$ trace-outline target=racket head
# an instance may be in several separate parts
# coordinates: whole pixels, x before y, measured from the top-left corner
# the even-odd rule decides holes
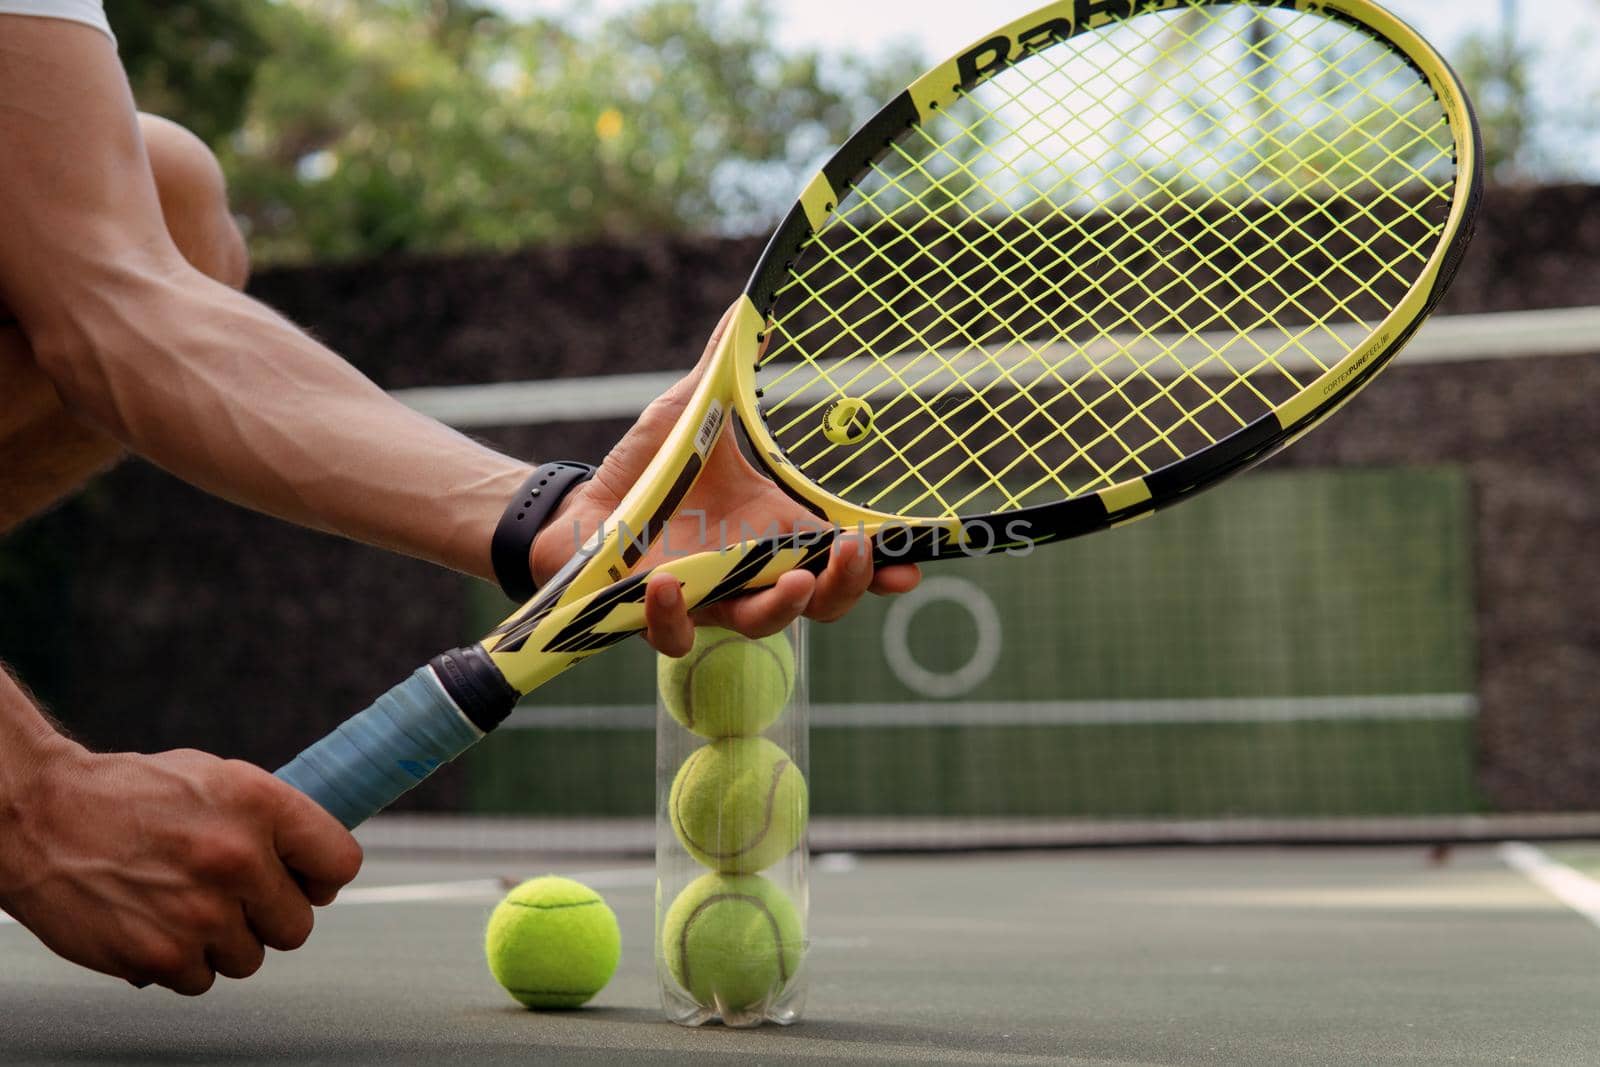
[[[758,461],[795,499],[844,528],[905,531],[896,558],[915,560],[1054,540],[1102,529],[1187,497],[1273,454],[1355,395],[1396,354],[1442,296],[1463,256],[1482,192],[1477,120],[1447,61],[1402,21],[1366,0],[1313,3],[1063,0],[1018,19],[929,71],[866,123],[810,180],[757,263],[729,332],[740,418]]]

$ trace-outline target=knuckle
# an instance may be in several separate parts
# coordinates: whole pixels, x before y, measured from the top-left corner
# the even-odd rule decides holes
[[[210,938],[232,926],[234,912],[225,900],[214,893],[201,890],[195,890],[175,896],[169,905],[168,916],[170,924],[169,929],[186,932],[198,938]]]
[[[295,908],[293,914],[284,918],[269,931],[263,932],[263,938],[269,946],[281,951],[292,951],[302,947],[308,940],[314,928],[314,915],[311,908]]]
[[[215,984],[216,974],[208,965],[197,965],[188,968],[180,974],[174,976],[171,981],[162,981],[163,985],[180,995],[187,996],[199,996],[208,991]]]
[[[129,954],[132,974],[144,983],[154,982],[169,987],[185,969],[189,962],[189,954],[174,940],[152,936],[130,946]]]
[[[219,960],[215,965],[215,973],[233,979],[242,979],[250,977],[259,971],[265,961],[265,947],[258,942],[253,941],[241,949],[229,954],[225,960]]]
[[[338,873],[342,875],[342,882],[348,882],[354,879],[359,873],[364,861],[364,849],[355,838],[347,833],[345,837],[344,854],[341,858],[342,864]]]
[[[259,864],[256,851],[246,840],[234,833],[216,832],[203,833],[192,844],[192,863],[197,871],[213,880],[231,882],[247,877]]]
[[[237,799],[247,806],[260,806],[270,804],[274,801],[274,788],[277,782],[258,767],[245,761],[231,759],[222,762],[222,767],[228,778],[228,788]]]
[[[256,944],[251,951],[249,956],[232,977],[239,978],[247,978],[259,972],[264,964],[266,957],[266,949],[264,945]]]

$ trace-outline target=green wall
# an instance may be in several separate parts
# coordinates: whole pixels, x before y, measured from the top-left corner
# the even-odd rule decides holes
[[[1128,528],[1039,550],[1026,559],[986,558],[930,566],[926,593],[897,601],[870,600],[840,624],[809,627],[813,810],[827,814],[1044,814],[1142,817],[1456,812],[1479,806],[1472,784],[1474,687],[1470,489],[1461,470],[1432,468],[1258,472]],[[653,655],[640,641],[581,665],[528,700],[514,724],[468,756],[468,796],[477,810],[585,814],[649,813],[654,795]],[[486,629],[508,606],[480,598],[473,610]]]

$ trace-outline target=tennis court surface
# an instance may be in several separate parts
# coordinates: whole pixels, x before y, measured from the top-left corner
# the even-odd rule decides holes
[[[381,820],[377,843],[359,880],[320,919],[311,944],[293,955],[275,955],[252,981],[225,982],[197,1001],[130,987],[57,961],[16,924],[0,924],[0,1041],[6,1063],[599,1063],[1534,1064],[1595,1063],[1600,1027],[1600,887],[1582,877],[1600,867],[1600,847],[1577,844],[1421,846],[1234,847],[818,855],[812,863],[808,1007],[800,1024],[754,1030],[684,1029],[662,1019],[652,963],[654,864],[646,857],[460,851],[449,855],[382,848]],[[623,963],[610,985],[583,1010],[549,1013],[524,1011],[498,988],[484,966],[480,933],[503,882],[550,871],[578,877],[604,893],[623,927]]]

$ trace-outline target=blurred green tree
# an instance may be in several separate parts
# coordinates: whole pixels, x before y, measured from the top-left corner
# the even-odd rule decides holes
[[[1517,41],[1509,17],[1498,32],[1471,34],[1461,45],[1457,61],[1459,72],[1473,100],[1483,136],[1486,173],[1497,182],[1515,181],[1528,168],[1534,148],[1538,115],[1531,74],[1537,62],[1536,50]]]
[[[137,100],[143,109],[174,119],[213,144],[238,128],[244,119],[256,68],[265,56],[266,43],[248,6],[233,0],[106,0],[106,11],[117,33],[119,51]]]
[[[606,18],[580,13],[513,21],[472,0],[286,0],[247,6],[216,0],[177,5],[149,0],[112,0],[124,10],[118,28],[142,106],[170,114],[208,137],[222,160],[255,255],[265,261],[360,257],[399,251],[448,251],[631,233],[695,230],[741,232],[760,228],[792,198],[805,170],[921,68],[916,56],[900,50],[869,64],[864,57],[782,49],[767,0],[654,0]],[[174,6],[195,9],[182,26],[162,20]]]
[[[1525,35],[1520,28],[1521,6],[1517,0],[1501,0],[1499,27],[1470,34],[1458,47],[1455,62],[1474,102],[1483,135],[1487,173],[1491,181],[1501,184],[1593,180],[1597,171],[1596,148],[1600,133],[1600,84],[1595,79],[1592,57],[1596,42],[1593,24],[1563,25],[1563,44],[1553,44],[1551,35]]]

